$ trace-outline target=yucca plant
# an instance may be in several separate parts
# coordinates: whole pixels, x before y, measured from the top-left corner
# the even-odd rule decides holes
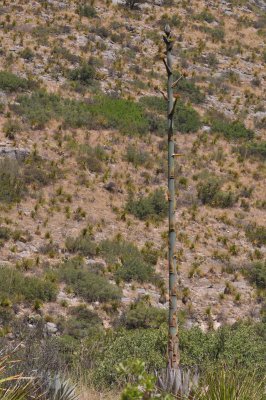
[[[0,400],[25,400],[29,398],[34,392],[32,384],[32,378],[26,378],[19,374],[17,375],[8,375],[9,357],[7,356],[0,356]]]
[[[194,400],[266,400],[266,379],[257,379],[256,372],[252,373],[245,373],[235,370],[231,370],[224,368],[220,368],[219,370],[213,371],[206,374],[200,387],[192,398]]]

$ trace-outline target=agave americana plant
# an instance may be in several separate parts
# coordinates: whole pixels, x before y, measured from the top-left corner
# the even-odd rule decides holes
[[[49,400],[78,400],[79,397],[76,391],[77,386],[72,384],[69,379],[66,379],[62,374],[58,374],[52,375],[48,374],[41,379],[41,386],[45,392],[45,398]]]
[[[168,367],[160,373],[156,373],[157,379],[157,385],[160,390],[165,393],[170,393],[177,398],[184,399],[189,399],[197,387],[199,383],[199,374],[197,370],[194,370],[180,367],[176,369]]]

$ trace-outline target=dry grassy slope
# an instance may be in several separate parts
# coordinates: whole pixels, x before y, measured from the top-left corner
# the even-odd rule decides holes
[[[159,20],[165,13],[169,16],[176,14],[182,19],[181,27],[174,28],[174,33],[183,39],[175,45],[188,51],[186,65],[181,67],[190,76],[197,77],[198,83],[203,89],[227,70],[235,71],[240,79],[236,82],[227,80],[228,94],[222,93],[218,83],[213,94],[209,95],[205,104],[196,107],[202,115],[212,106],[231,116],[239,116],[265,140],[265,131],[258,130],[254,122],[254,112],[265,109],[265,66],[262,61],[263,36],[258,35],[258,30],[246,23],[257,19],[262,10],[239,5],[232,7],[224,2],[199,1],[179,2],[170,7],[146,5],[141,11],[129,12],[120,7],[99,1],[94,4],[99,17],[93,19],[79,18],[75,12],[75,1],[68,0],[44,2],[16,0],[2,3],[0,21],[5,23],[6,28],[0,30],[0,38],[3,54],[0,59],[0,69],[7,69],[22,76],[34,76],[50,91],[77,98],[90,97],[88,93],[81,95],[72,91],[62,73],[62,67],[71,66],[67,61],[51,55],[51,49],[55,46],[63,46],[75,54],[86,58],[92,55],[103,61],[98,70],[101,88],[106,91],[117,90],[126,98],[137,98],[146,94],[154,95],[154,86],[164,84],[164,70],[159,58],[161,42]],[[220,138],[214,141],[212,135],[206,135],[206,142],[202,142],[202,131],[195,134],[176,136],[177,144],[185,155],[179,162],[180,174],[188,179],[188,185],[185,189],[180,186],[177,204],[177,250],[183,250],[179,261],[181,286],[189,287],[191,300],[185,306],[180,300],[180,307],[185,308],[194,319],[205,326],[207,318],[206,308],[210,307],[216,326],[225,321],[232,322],[243,317],[259,317],[259,307],[255,292],[238,271],[243,264],[251,262],[255,248],[245,237],[244,226],[250,222],[266,223],[265,212],[256,207],[256,201],[265,199],[265,167],[259,162],[246,160],[240,164],[232,151],[232,145]],[[141,140],[134,138],[129,141],[138,144],[152,154],[154,159],[153,168],[146,170],[142,167],[136,169],[122,159],[129,139],[114,131],[65,130],[64,134],[71,136],[79,143],[87,142],[106,146],[113,160],[106,168],[107,174],[94,175],[86,171],[85,176],[89,183],[88,187],[79,184],[80,176],[84,176],[66,142],[60,148],[55,135],[58,131],[58,122],[52,121],[42,130],[32,130],[26,125],[11,145],[32,149],[37,146],[39,154],[62,165],[65,176],[53,185],[46,187],[35,197],[29,197],[16,207],[1,207],[1,221],[15,228],[28,230],[32,236],[31,243],[9,242],[1,249],[1,260],[14,264],[17,260],[40,257],[40,267],[46,262],[53,264],[66,255],[60,251],[52,260],[46,255],[40,255],[38,250],[46,241],[45,236],[47,232],[63,251],[65,238],[70,235],[76,235],[89,224],[93,225],[96,240],[112,237],[118,233],[141,246],[149,240],[158,248],[167,244],[162,237],[167,228],[166,220],[157,226],[144,224],[128,214],[125,221],[119,218],[127,197],[126,180],[130,177],[137,191],[145,193],[145,178],[149,180],[151,189],[158,186],[165,187],[165,176],[159,175],[159,181],[154,179],[157,161],[164,156],[158,149],[159,137],[149,136]],[[249,211],[245,211],[238,205],[224,210],[202,206],[193,211],[196,182],[191,178],[204,168],[219,175],[235,176],[232,185],[254,186]],[[206,5],[224,28],[226,39],[222,42],[212,42],[209,35],[196,29],[205,23],[192,20],[192,15],[202,11]],[[103,39],[96,34],[88,41],[87,36],[92,27],[104,26],[111,32],[113,22],[118,22],[115,34],[124,35],[123,43],[112,42],[109,37]],[[33,34],[34,27],[43,26],[61,25],[69,27],[66,34],[49,34],[44,42],[40,42]],[[219,63],[214,68],[193,61],[192,55],[198,51],[202,54],[215,53]],[[235,294],[227,296],[222,301],[218,295],[224,291],[226,281],[232,282],[236,292],[241,294],[240,301],[235,302]],[[124,297],[137,298],[139,285],[125,285]],[[122,193],[110,194],[103,187],[105,182],[115,181]],[[26,61],[18,54],[26,47],[32,48],[35,55],[33,61]],[[45,305],[45,312],[52,315],[62,311],[58,303]],[[73,213],[79,206],[87,213],[81,221],[74,220]],[[167,277],[166,260],[163,256],[156,269]],[[69,203],[56,194],[59,186],[65,193],[71,195],[73,201]],[[224,266],[229,263],[235,266],[236,274],[224,273]],[[1,100],[7,103],[14,101],[14,96],[1,93]],[[137,58],[131,59],[127,46],[135,46]],[[0,128],[0,143],[8,144],[4,132]],[[38,196],[42,196],[44,201],[33,215],[34,208],[38,202]],[[149,285],[144,286],[154,299],[156,290]],[[260,80],[260,85],[255,88],[251,81],[256,75]],[[240,46],[241,52],[229,55],[230,49]],[[193,267],[199,266],[193,277],[187,277]],[[1,115],[0,123],[2,128],[7,119],[7,115]],[[179,68],[182,61],[177,55],[174,62]],[[222,160],[216,155],[219,148],[224,153]],[[221,237],[227,237],[227,245],[222,245]],[[66,205],[70,210],[70,218],[66,217]],[[134,66],[139,66],[141,71],[134,72]],[[259,250],[265,255],[265,247]],[[233,244],[236,249],[234,253],[231,249]],[[70,304],[77,299],[69,299]],[[215,27],[217,22],[208,25]]]

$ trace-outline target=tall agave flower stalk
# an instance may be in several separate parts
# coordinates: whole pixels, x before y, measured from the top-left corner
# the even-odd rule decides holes
[[[169,212],[169,236],[168,240],[169,244],[168,262],[169,274],[169,315],[168,358],[167,368],[160,373],[157,373],[157,386],[164,392],[173,394],[177,398],[189,398],[193,389],[198,384],[198,373],[180,367],[180,358],[178,334],[177,301],[177,262],[175,252],[176,241],[175,222],[175,157],[180,155],[175,153],[174,132],[174,126],[173,122],[178,96],[174,99],[173,88],[177,85],[180,78],[174,82],[173,77],[173,60],[172,56],[173,42],[170,26],[166,25],[164,30],[164,34],[163,38],[166,46],[165,58],[163,60],[167,74],[167,96],[164,95],[168,105],[167,109],[168,127],[168,190]]]
[[[168,122],[168,190],[169,212],[169,236],[168,240],[169,244],[168,262],[169,272],[169,328],[168,351],[168,364],[170,368],[178,368],[180,359],[179,354],[178,329],[177,312],[177,266],[175,252],[176,239],[175,224],[175,153],[173,125],[173,120],[177,99],[177,97],[174,102],[173,90],[175,83],[173,80],[173,61],[172,57],[173,41],[170,26],[166,24],[163,38],[166,45],[166,59],[163,59],[166,68],[168,80],[167,82]]]

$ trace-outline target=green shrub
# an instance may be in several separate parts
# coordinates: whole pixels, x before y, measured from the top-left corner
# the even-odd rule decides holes
[[[225,208],[233,206],[237,199],[236,195],[231,191],[226,192],[221,190],[222,182],[219,178],[215,177],[210,177],[205,180],[200,182],[197,187],[198,195],[199,199],[201,200],[203,204],[207,204],[214,207],[218,207]]]
[[[254,142],[248,143],[242,146],[235,148],[234,151],[240,154],[241,157],[246,158],[244,157],[249,157],[257,159],[266,160],[266,141],[263,141],[259,142]]]
[[[9,92],[15,92],[21,90],[28,90],[33,88],[34,87],[34,83],[24,78],[22,78],[12,73],[5,71],[0,71],[0,89]]]
[[[52,49],[52,55],[59,58],[62,58],[68,61],[72,64],[79,63],[81,60],[80,56],[78,56],[69,51],[68,49],[62,46],[61,47],[57,46],[56,46]]]
[[[77,238],[69,237],[66,240],[66,247],[69,252],[74,253],[78,253],[84,256],[92,256],[96,255],[96,249],[97,247],[95,243],[92,239],[91,235],[90,235],[86,233],[81,233]]]
[[[55,301],[57,293],[57,288],[55,284],[45,280],[41,278],[24,276],[22,273],[12,268],[2,267],[0,270],[0,299],[9,298],[13,301],[27,301],[32,302],[37,299],[43,301]]]
[[[163,14],[159,21],[159,25],[161,28],[163,30],[166,24],[170,24],[171,27],[180,27],[182,24],[182,20],[178,14],[175,14],[171,16],[168,15],[170,14]],[[166,5],[166,3],[163,4]]]
[[[131,305],[127,311],[121,316],[120,323],[128,329],[145,328],[145,329],[150,328],[158,328],[167,321],[167,311],[153,307],[149,304],[142,301],[136,303]]]
[[[258,226],[251,224],[246,229],[246,235],[249,240],[253,243],[258,246],[261,246],[266,245],[266,227],[264,226]]]
[[[225,32],[223,28],[217,27],[218,28],[208,29],[207,31],[208,35],[209,33],[211,37],[214,42],[219,42],[223,41],[225,36]]]
[[[83,65],[73,70],[69,73],[69,76],[70,80],[79,82],[80,83],[84,85],[90,85],[94,79],[96,74],[95,68],[92,65],[88,64],[83,64]]]
[[[231,122],[226,120],[227,119],[221,120],[218,119],[212,122],[212,131],[215,132],[223,134],[224,137],[229,140],[233,140],[244,139],[248,140],[253,139],[255,133],[251,130],[246,128],[243,124],[238,121]]]
[[[17,133],[21,132],[22,129],[20,124],[18,121],[14,120],[9,120],[4,124],[3,128],[3,132],[4,130],[5,136],[9,139],[14,140],[16,136]]]
[[[195,15],[194,18],[197,20],[201,21],[205,21],[209,23],[211,23],[215,21],[215,17],[206,9],[205,9],[200,13]]]
[[[232,207],[235,203],[237,199],[237,196],[231,191],[226,192],[224,191],[218,191],[216,195],[214,196],[213,201],[213,206],[217,207],[224,208]]]
[[[28,47],[27,47],[20,52],[20,56],[24,59],[28,61],[32,61],[34,58],[34,52]]]
[[[93,380],[96,386],[109,386],[119,382],[119,374],[113,366],[134,358],[138,358],[146,363],[148,370],[158,370],[165,367],[165,362],[166,340],[167,340],[166,331],[150,329],[143,329],[139,330],[123,330],[116,332],[111,332],[105,336],[101,351],[98,351],[95,368],[93,371]]]
[[[199,114],[198,113],[193,107],[185,105],[183,102],[179,101],[177,103],[176,110],[174,116],[174,125],[175,129],[176,129],[182,133],[190,133],[197,132],[201,126],[202,125]]]
[[[34,190],[38,187],[44,186],[52,182],[61,177],[61,171],[54,163],[42,159],[37,155],[32,154],[23,163],[12,159],[6,159],[0,160],[0,202],[9,203],[19,202],[28,192],[29,185],[32,185]]]
[[[132,145],[129,145],[126,150],[126,160],[131,163],[136,167],[141,166],[149,167],[149,166],[151,162],[151,158],[148,152],[145,151]]]
[[[129,258],[122,261],[122,265],[118,267],[117,271],[115,272],[115,276],[116,280],[121,281],[129,282],[133,280],[143,283],[144,282],[155,282],[155,275],[154,268],[150,265],[140,259]]]
[[[257,262],[253,264],[247,268],[244,269],[244,272],[247,276],[250,282],[254,284],[259,288],[264,289],[266,289],[266,261],[260,261],[262,262]]]
[[[149,120],[150,130],[155,133],[161,136],[167,131],[167,123],[166,118],[167,108],[167,104],[164,99],[154,96],[145,96],[140,99],[140,104],[142,104],[146,111],[146,114]],[[180,100],[176,104],[176,110],[174,116],[174,128],[183,133],[196,132],[201,126],[200,116],[196,110],[191,106],[186,104]],[[181,79],[179,83],[178,90],[186,97],[195,102],[200,102],[204,100],[204,97],[198,88],[190,81]]]
[[[129,242],[123,240],[117,239],[112,240],[105,240],[101,242],[99,248],[99,252],[107,262],[111,265],[116,265],[117,269],[115,275],[116,279],[121,280],[129,281],[134,280],[141,282],[150,282],[155,280],[159,281],[159,277],[156,277],[154,269],[152,265],[146,262],[144,256],[135,245]]]
[[[19,202],[25,194],[26,190],[25,184],[22,178],[17,161],[6,159],[0,161],[0,202],[7,203]]]
[[[82,339],[92,334],[96,330],[102,330],[102,322],[98,315],[92,311],[88,309],[85,305],[80,305],[75,307],[70,308],[69,313],[69,317],[63,325],[63,334],[71,336],[77,339]]]
[[[121,292],[119,288],[111,283],[104,277],[98,275],[91,272],[83,265],[81,263],[74,260],[71,260],[63,264],[62,264],[58,271],[58,275],[60,280],[64,282],[73,290],[75,294],[83,298],[87,301],[92,302],[97,301],[102,302],[106,302],[114,300],[120,300],[121,296]]]
[[[194,327],[190,329],[181,328],[179,332],[181,359],[181,365],[192,367],[198,366],[203,371],[209,367],[217,369],[220,365],[225,365],[230,369],[236,368],[248,372],[252,372],[257,371],[261,376],[265,376],[266,368],[265,355],[265,326],[262,324],[239,323],[232,326],[225,326],[215,331],[210,331],[205,333],[198,327]],[[165,367],[167,344],[167,325],[159,327],[161,329],[145,329],[123,330],[115,332],[110,332],[99,344],[101,351],[97,351],[93,376],[96,385],[111,385],[120,380],[119,376],[113,366],[131,359],[137,358],[145,362],[147,367],[147,371],[159,370]]]
[[[156,265],[159,257],[160,255],[160,250],[157,249],[153,247],[153,243],[151,242],[146,242],[144,246],[141,250],[142,255],[144,259],[147,263],[152,265]]]
[[[111,129],[118,129],[123,133],[129,135],[140,135],[146,133],[149,127],[148,122],[141,105],[132,101],[112,98],[107,96],[102,96],[95,98],[93,103],[87,103],[80,101],[63,98],[55,94],[49,94],[44,91],[38,91],[29,96],[19,96],[17,100],[18,105],[13,106],[14,111],[26,118],[33,127],[42,128],[46,123],[52,119],[62,120],[65,126],[74,128],[85,127],[88,129],[106,128]]]
[[[166,197],[164,191],[161,189],[157,189],[145,197],[141,197],[138,199],[133,198],[132,194],[130,194],[126,206],[126,210],[131,213],[136,217],[143,220],[150,218],[155,219],[163,219],[167,214],[168,206]]]
[[[97,13],[94,7],[88,4],[82,4],[78,6],[76,12],[82,17],[93,18],[97,16]]]
[[[211,178],[211,177],[206,180],[207,181],[200,182],[197,188],[198,190],[198,196],[200,200],[201,200],[203,204],[212,204],[213,200],[217,193],[220,189],[222,184],[221,185],[221,180],[215,177]]]
[[[7,227],[0,226],[0,240],[9,240],[11,236],[11,230]]]
[[[202,93],[200,89],[197,87],[193,81],[185,78],[180,78],[180,74],[176,73],[175,75],[174,73],[174,82],[178,79],[180,79],[177,85],[175,87],[175,91],[187,100],[191,101],[193,103],[197,103],[195,104],[201,103],[204,101],[205,97],[204,93]]]
[[[77,161],[82,167],[87,169],[88,168],[91,172],[100,173],[103,171],[103,161],[106,161],[108,158],[107,154],[104,149],[100,146],[92,147],[90,145],[86,144],[87,145],[80,145],[78,149]]]
[[[47,160],[43,159],[37,154],[33,154],[27,158],[24,163],[21,164],[21,171],[23,179],[26,185],[33,185],[35,188],[45,186],[53,182],[54,182],[62,176],[62,173],[58,166],[52,161]]]
[[[130,136],[135,135],[141,135],[147,133],[148,129],[148,121],[140,104],[134,102],[129,100],[111,98],[106,96],[103,96],[98,99],[96,107],[99,107],[98,114],[107,120],[106,128],[110,128],[119,129],[121,132]]]
[[[165,100],[161,97],[157,96],[144,96],[140,98],[139,102],[144,106],[146,110],[155,111],[161,114],[165,113],[166,115],[167,111],[167,104]]]

